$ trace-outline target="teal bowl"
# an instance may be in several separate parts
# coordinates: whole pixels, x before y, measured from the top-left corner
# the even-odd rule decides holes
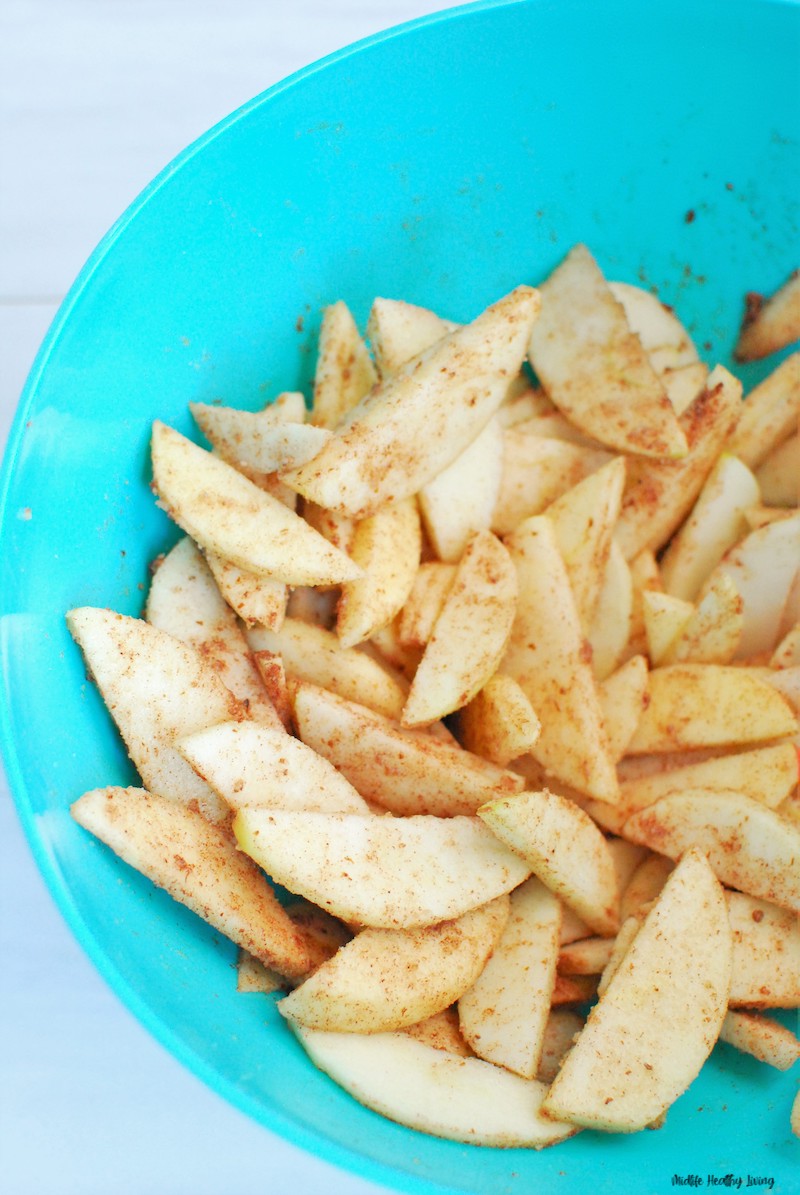
[[[797,263],[799,6],[767,0],[604,0],[502,0],[453,10],[378,36],[308,68],[253,100],[190,147],[150,185],[110,231],[75,282],[35,362],[12,433],[2,478],[2,566],[0,621],[5,689],[1,736],[8,775],[36,860],[74,933],[120,997],[159,1040],[223,1097],[306,1150],[402,1192],[666,1192],[687,1178],[771,1178],[773,1190],[798,1190],[798,1146],[787,1124],[795,1081],[720,1047],[660,1130],[618,1138],[588,1132],[543,1153],[462,1146],[405,1130],[360,1107],[309,1064],[267,997],[243,998],[234,991],[232,946],[125,866],[69,820],[68,804],[89,787],[133,780],[129,763],[64,627],[64,610],[85,603],[140,613],[151,559],[175,539],[148,490],[148,429],[156,415],[193,435],[187,404],[192,400],[256,407],[284,388],[309,388],[322,306],[343,297],[363,324],[374,295],[405,298],[462,321],[518,283],[540,280],[578,240],[588,243],[609,277],[645,284],[678,309],[709,361],[729,364],[746,290],[772,291]]]

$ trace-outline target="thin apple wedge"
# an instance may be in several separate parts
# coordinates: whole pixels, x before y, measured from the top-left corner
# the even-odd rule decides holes
[[[700,663],[724,665],[733,660],[739,650],[746,623],[743,599],[729,572],[714,570],[690,616],[662,654],[659,663]]]
[[[221,723],[180,739],[177,744],[180,753],[234,811],[246,806],[304,809],[331,812],[368,812],[368,806],[342,774],[324,758],[280,727],[267,727],[251,722],[229,722]]]
[[[690,1086],[714,1046],[726,1013],[732,962],[731,934],[722,887],[700,851],[689,851],[667,881],[660,896],[642,925],[558,1073],[542,1106],[546,1114],[587,1127],[614,1132],[632,1132],[651,1124]],[[670,1049],[664,1049],[664,1034],[669,1031]]]
[[[429,561],[421,564],[417,572],[412,589],[398,619],[398,637],[403,646],[424,648],[430,638],[435,624],[456,574],[456,565],[439,561]]]
[[[499,668],[518,682],[541,720],[542,729],[531,753],[554,778],[594,797],[613,803],[618,795],[616,776],[604,730],[602,712],[591,664],[591,652],[587,650],[565,564],[559,552],[553,526],[545,515],[528,518],[505,542],[518,573],[519,596],[508,648]]]
[[[759,485],[762,500],[767,506],[789,508],[797,506],[800,499],[800,433],[796,432],[775,447],[756,470],[755,475]]]
[[[459,561],[474,532],[490,529],[499,494],[503,469],[503,433],[497,417],[493,416],[479,434],[458,457],[419,491],[419,503],[427,535],[439,559],[446,562]]]
[[[541,513],[569,489],[613,459],[607,450],[545,436],[536,429],[531,421],[506,428],[503,433],[503,466],[499,490],[491,522],[491,529],[501,536],[512,532],[524,519]]]
[[[706,387],[680,417],[680,424],[685,430],[689,451],[682,459],[657,461],[632,458],[628,461],[627,479],[615,536],[627,559],[631,560],[646,548],[657,550],[664,546],[692,508],[723,446],[730,440],[739,419],[741,410],[741,383],[722,367],[717,365],[708,376]]]
[[[472,984],[483,969],[502,932],[509,914],[509,896],[502,896],[453,920],[418,929],[363,929],[277,1006],[283,1017],[314,1029],[336,1032],[371,1033],[390,1031],[410,1026],[451,1006]]]
[[[74,819],[110,847],[118,856],[269,967],[294,980],[302,978],[332,953],[320,948],[314,939],[300,930],[279,903],[269,883],[252,861],[239,851],[229,833],[209,823],[199,812],[142,789],[111,787],[88,791],[70,807]]]
[[[530,362],[553,402],[571,422],[601,443],[619,451],[659,458],[681,458],[687,451],[686,439],[668,398],[638,336],[630,328],[623,307],[609,287],[587,247],[578,244],[540,288],[543,308],[531,335]]]
[[[683,368],[698,363],[698,352],[688,333],[672,309],[665,304],[652,292],[628,283],[609,282],[608,286],[615,299],[622,305],[629,328],[639,339],[651,365],[657,374],[662,377],[666,372]]]
[[[800,1041],[792,1031],[775,1019],[758,1014],[740,1010],[728,1010],[720,1034],[720,1038],[741,1052],[746,1053],[779,1070],[788,1070],[800,1057]]]
[[[632,657],[600,683],[598,690],[610,756],[616,762],[624,756],[648,699],[648,668],[645,656],[637,655]]]
[[[211,551],[206,551],[205,560],[225,600],[247,626],[263,626],[276,630],[280,628],[286,613],[289,592],[285,583],[270,577],[254,574]]]
[[[732,1007],[759,1008],[800,1008],[800,920],[794,912],[739,891],[728,891],[726,895],[729,918],[733,935],[733,969],[729,1002]]]
[[[612,539],[591,621],[586,629],[586,639],[591,655],[592,672],[598,682],[604,681],[621,666],[632,647],[632,638],[635,632],[636,597],[633,573],[616,541]]]
[[[271,406],[256,412],[215,405],[191,403],[190,410],[206,437],[225,460],[251,478],[259,474],[271,474],[306,463],[318,453],[331,434],[328,430],[305,422],[305,408],[301,394],[297,396],[302,400],[297,421],[270,419]]]
[[[287,677],[315,684],[391,717],[399,717],[406,699],[408,688],[405,681],[366,652],[357,648],[343,647],[336,633],[297,618],[286,618],[278,632],[263,628],[252,628],[248,633],[248,641],[255,652],[268,651],[281,656]]]
[[[517,1147],[539,1149],[571,1136],[578,1129],[541,1115],[539,1109],[548,1088],[540,1081],[522,1078],[478,1058],[464,1058],[432,1047],[402,1032],[370,1035],[336,1034],[296,1027],[295,1031],[312,1062],[361,1103],[388,1118],[415,1130],[458,1142],[502,1148]]]
[[[613,935],[618,927],[619,895],[616,871],[607,840],[589,816],[571,801],[547,790],[536,792],[525,792],[491,802],[478,810],[479,816],[500,840],[526,860],[532,872],[582,918],[591,929],[602,935]]]
[[[476,817],[439,818],[432,816],[395,817],[244,808],[236,816],[233,828],[240,846],[279,883],[351,924],[380,928],[416,928],[452,919],[512,890],[531,873],[527,864],[499,841]]]
[[[224,685],[213,665],[195,648],[141,620],[97,608],[83,607],[68,612],[67,626],[82,651],[89,670],[123,738],[131,758],[145,785],[160,795],[184,804],[195,803],[211,821],[224,822],[230,813],[226,805],[192,769],[175,748],[178,738],[228,719],[244,720],[248,715],[245,708]]]
[[[747,527],[745,512],[760,501],[760,490],[757,480],[747,465],[729,452],[723,452],[713,466],[693,508],[661,557],[660,566],[662,584],[669,594],[688,601],[694,601],[704,581],[724,555],[741,538]]]
[[[408,727],[428,724],[466,705],[493,675],[504,653],[516,612],[518,585],[514,563],[501,541],[487,530],[473,536],[460,561],[415,674],[401,717],[401,723]]]
[[[787,742],[721,755],[672,767],[664,765],[653,773],[621,780],[620,809],[632,813],[667,795],[687,789],[734,789],[771,808],[777,808],[798,784],[798,757],[794,744]]]
[[[509,917],[483,970],[459,998],[458,1011],[462,1035],[478,1056],[526,1078],[536,1077],[540,1062],[555,980],[561,916],[559,900],[539,881],[532,877],[511,893]]]
[[[797,732],[797,721],[787,700],[763,679],[748,670],[731,665],[701,664],[674,664],[651,670],[649,677],[649,702],[628,745],[628,753],[634,755],[710,747],[745,745],[784,737]]]
[[[342,647],[353,647],[370,637],[375,631],[391,622],[404,605],[411,591],[420,562],[422,535],[419,511],[416,499],[411,497],[402,501],[382,507],[356,524],[350,546],[350,556],[363,572],[361,576],[343,584],[337,610],[336,630]]]
[[[305,523],[303,519],[221,459],[208,452],[158,420],[153,425],[152,446],[153,484],[163,508],[199,545],[248,572],[296,585],[333,584],[358,577],[362,570]]]
[[[429,309],[399,300],[376,298],[371,307],[367,325],[367,333],[381,377],[386,377],[399,371],[407,362],[416,357],[457,329],[458,325],[442,318]]]
[[[379,384],[353,411],[334,437],[310,464],[284,474],[282,479],[304,497],[361,519],[388,502],[411,496],[446,467],[475,439],[503,401],[510,379],[519,372],[532,327],[538,315],[539,299],[537,291],[523,285],[493,305],[472,323],[457,330]]]
[[[523,778],[424,730],[403,728],[396,722],[355,703],[348,702],[314,685],[298,684],[293,702],[298,736],[342,772],[364,798],[398,815],[429,813],[443,817],[474,814],[478,807],[491,798],[522,790]]]
[[[735,790],[696,791],[690,790],[668,795],[628,818],[624,827],[625,836],[673,859],[679,859],[690,847],[704,851],[712,867],[723,883],[792,910],[800,911],[800,830],[781,817],[777,812]]]
[[[341,299],[325,309],[319,335],[317,360],[314,381],[311,422],[319,428],[334,429],[349,412],[373,387],[377,381],[377,372],[350,310]]]
[[[787,280],[766,300],[761,296],[749,295],[741,330],[735,351],[736,358],[740,361],[752,361],[771,355],[800,338],[800,270],[794,270]]]
[[[255,666],[249,646],[236,616],[222,595],[202,554],[190,538],[184,537],[164,558],[156,569],[148,593],[145,616],[150,624],[189,644],[206,657],[231,692],[244,703],[252,719],[277,727],[279,720]]]
[[[532,749],[541,731],[541,724],[528,698],[518,683],[511,677],[502,673],[495,673],[470,702],[460,710],[458,721],[458,734],[460,742],[469,751],[503,767]]]

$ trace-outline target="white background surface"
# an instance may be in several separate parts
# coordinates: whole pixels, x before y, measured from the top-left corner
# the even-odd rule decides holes
[[[0,0],[0,450],[36,349],[73,278],[104,232],[157,172],[210,125],[285,75],[365,35],[450,6],[428,0],[216,0]],[[364,1195],[384,1190],[301,1153],[228,1106],[179,1065],[139,1025],[100,979],[67,930],[33,864],[0,773],[0,1187],[5,1195],[235,1195],[239,1192]]]

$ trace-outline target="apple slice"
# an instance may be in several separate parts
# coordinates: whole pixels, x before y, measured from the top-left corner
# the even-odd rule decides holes
[[[800,830],[771,809],[734,790],[696,791],[690,790],[668,795],[628,818],[624,827],[624,836],[676,860],[692,847],[705,852],[714,871],[725,884],[795,911],[800,911]]]
[[[306,809],[328,812],[369,812],[367,805],[348,781],[324,758],[280,727],[276,729],[251,722],[224,722],[180,739],[177,745],[182,755],[234,811],[246,806]]]
[[[755,1013],[730,1009],[725,1018],[720,1034],[720,1038],[741,1052],[748,1053],[759,1060],[780,1070],[788,1070],[800,1057],[800,1041],[790,1029],[774,1019]]]
[[[616,1132],[631,1132],[646,1127],[665,1111],[692,1083],[714,1046],[726,1013],[732,961],[731,933],[722,888],[701,852],[690,851],[670,876],[658,900],[646,918],[566,1058],[542,1106],[546,1114],[587,1127]]]
[[[163,508],[201,547],[220,556],[244,570],[291,584],[333,584],[359,577],[361,570],[288,508],[221,459],[208,452],[157,420],[153,426],[152,444],[153,484]]]
[[[156,568],[147,597],[145,616],[150,624],[194,647],[207,658],[225,684],[246,706],[251,718],[277,728],[279,720],[253,661],[249,646],[235,614],[224,599],[202,554],[192,540],[187,537],[178,542]]]
[[[528,518],[505,542],[518,573],[519,587],[517,610],[508,647],[499,669],[517,681],[528,697],[542,724],[541,732],[531,753],[554,778],[596,798],[613,803],[618,795],[616,775],[606,739],[600,703],[591,664],[591,653],[587,651],[565,565],[559,553],[552,524],[545,515]]]
[[[380,663],[364,650],[342,646],[336,633],[297,618],[286,618],[278,632],[263,628],[252,628],[248,633],[248,641],[255,652],[268,651],[281,656],[287,677],[315,684],[391,717],[399,717],[406,699],[408,688],[405,680]]]
[[[493,416],[472,443],[446,468],[422,487],[419,493],[419,504],[428,537],[439,559],[446,562],[455,562],[460,559],[474,533],[490,528],[499,495],[503,468],[503,433],[497,417]]]
[[[755,475],[759,485],[763,502],[770,507],[796,507],[800,498],[800,434],[796,432],[774,448],[757,469]]]
[[[609,282],[608,286],[615,299],[622,305],[628,325],[639,339],[652,367],[663,378],[665,372],[687,367],[698,362],[698,352],[688,333],[672,310],[653,293],[635,285],[619,282]]]
[[[686,439],[665,392],[638,336],[630,328],[624,311],[585,245],[577,245],[541,287],[542,312],[532,331],[529,354],[531,363],[552,401],[570,421],[599,442],[619,451],[659,458],[681,458],[687,451]]]
[[[797,732],[797,722],[786,699],[764,680],[746,669],[730,665],[700,664],[674,664],[651,670],[649,677],[649,702],[628,745],[628,754],[644,754],[706,747],[733,746],[780,738]]]
[[[304,422],[306,412],[303,404],[297,421],[269,419],[272,407],[255,412],[222,406],[190,403],[190,410],[206,437],[225,460],[254,480],[254,475],[271,474],[306,463],[318,453],[331,434],[328,430]]]
[[[261,961],[286,977],[299,980],[331,954],[294,924],[258,868],[239,851],[228,832],[209,823],[199,812],[139,788],[108,787],[89,791],[70,806],[73,818],[107,845],[126,862]]]
[[[181,804],[195,803],[211,821],[226,822],[230,810],[193,770],[175,748],[178,738],[228,719],[242,720],[247,716],[245,708],[225,686],[211,663],[196,649],[141,620],[100,609],[85,607],[68,612],[67,626],[82,651],[89,670],[123,738],[131,758],[146,787]]]
[[[386,377],[399,371],[407,362],[421,354],[458,328],[457,324],[441,318],[429,309],[399,300],[376,298],[372,304],[367,325],[367,335],[372,347],[381,377]]]
[[[507,549],[490,531],[482,531],[474,536],[461,559],[414,677],[401,717],[402,724],[409,727],[428,724],[467,704],[495,672],[506,647],[516,611],[518,588],[516,570]]]
[[[500,936],[509,914],[509,897],[502,896],[454,920],[414,930],[364,929],[278,1005],[279,1012],[291,1021],[319,1030],[356,1033],[376,1033],[408,1027],[451,1006],[478,977]]]
[[[370,1035],[336,1034],[297,1026],[294,1030],[313,1063],[360,1102],[384,1116],[417,1131],[460,1142],[503,1148],[517,1147],[539,1149],[571,1136],[577,1129],[541,1115],[539,1109],[548,1088],[541,1082],[521,1077],[476,1058],[464,1058],[423,1043],[402,1032]]]
[[[633,574],[618,544],[612,540],[592,618],[586,632],[586,640],[591,651],[592,672],[598,682],[604,681],[623,664],[634,632],[634,614],[635,596]]]
[[[491,798],[520,791],[524,784],[523,778],[457,746],[454,742],[444,741],[425,730],[402,728],[397,722],[310,684],[301,684],[296,687],[294,706],[298,736],[342,772],[364,798],[398,815],[429,813],[441,816],[474,814],[477,808]]]
[[[512,677],[496,672],[470,702],[460,710],[458,721],[458,738],[467,750],[502,767],[531,750],[541,731],[541,724],[528,698],[518,683]]]
[[[523,285],[490,307],[472,323],[454,332],[385,380],[352,411],[346,422],[310,464],[284,474],[282,479],[306,498],[361,519],[384,505],[411,496],[452,462],[475,439],[503,401],[510,378],[518,374],[539,306],[538,292]]]
[[[392,621],[404,605],[411,591],[419,565],[422,542],[420,517],[416,499],[411,497],[400,502],[382,507],[372,515],[359,521],[354,529],[350,550],[351,559],[363,570],[361,577],[343,584],[337,611],[337,633],[343,648],[352,647],[369,638],[374,631]]]
[[[458,1010],[462,1035],[478,1056],[527,1078],[535,1077],[540,1063],[556,973],[556,962],[559,948],[560,904],[556,897],[533,876],[512,893],[508,920],[483,970],[459,999]]]
[[[287,612],[288,590],[284,582],[265,576],[255,575],[213,552],[206,551],[205,560],[226,602],[248,626],[265,626],[276,631],[280,627]]]
[[[632,657],[606,678],[598,687],[606,735],[609,745],[610,757],[616,762],[626,754],[628,744],[633,736],[644,708],[648,700],[648,668],[645,656],[637,655]]]
[[[233,827],[241,848],[261,865],[278,883],[350,923],[379,928],[416,928],[451,919],[512,890],[531,873],[527,863],[504,846],[479,820],[469,817],[439,818],[425,815],[399,818],[375,815],[341,814],[246,808],[237,813]]]
[[[408,647],[424,647],[430,639],[435,624],[456,574],[456,565],[439,561],[428,561],[421,564],[417,572],[412,589],[398,619],[398,636],[401,643]]]
[[[525,792],[493,801],[478,809],[478,815],[505,844],[524,858],[535,875],[581,917],[592,930],[601,935],[613,935],[618,927],[619,895],[616,871],[607,840],[589,816],[572,801],[546,790],[536,792]]]
[[[768,356],[800,338],[800,270],[794,270],[785,283],[766,300],[761,296],[748,295],[746,310],[735,352],[738,361],[752,361]]]
[[[715,572],[704,587],[701,597],[680,631],[661,656],[660,663],[699,663],[728,664],[737,655],[745,625],[744,602],[729,573],[723,570]]]
[[[634,457],[628,462],[627,479],[615,536],[627,559],[631,560],[646,548],[657,550],[666,544],[691,510],[722,448],[730,438],[740,418],[742,384],[722,367],[718,365],[708,376],[706,387],[680,417],[680,424],[685,430],[689,451],[682,459],[671,461],[649,461]]]
[[[784,1007],[800,1007],[800,921],[795,913],[742,892],[730,891],[726,893],[729,918],[733,935],[733,969],[729,1002],[731,1006],[755,1008]]]
[[[311,417],[312,423],[320,428],[333,429],[372,388],[377,380],[377,373],[366,346],[360,335],[350,310],[343,301],[339,300],[324,310],[319,337]]]
[[[795,352],[788,357],[745,397],[740,423],[726,445],[727,450],[738,457],[752,469],[756,469],[775,447],[795,431],[800,420],[800,352]]]
[[[503,430],[503,467],[498,495],[491,522],[491,529],[501,536],[511,532],[525,519],[541,513],[554,501],[579,482],[613,459],[606,449],[592,447],[546,436],[529,423],[522,423]]]

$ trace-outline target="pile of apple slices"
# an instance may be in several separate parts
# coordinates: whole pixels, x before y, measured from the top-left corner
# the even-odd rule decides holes
[[[659,1124],[721,1039],[783,1070],[800,1058],[800,1041],[768,1010],[800,1007],[800,809],[797,748],[800,701],[800,530],[795,471],[800,394],[800,354],[787,357],[742,401],[742,384],[720,365],[709,371],[676,316],[640,288],[607,282],[587,249],[579,245],[538,289],[521,285],[463,327],[404,302],[376,299],[363,338],[342,301],[324,312],[312,405],[290,392],[259,412],[192,404],[210,451],[158,421],[152,430],[153,487],[160,505],[187,535],[156,565],[143,619],[92,608],[70,610],[67,623],[118,727],[144,787],[92,789],[71,806],[76,821],[240,947],[239,988],[283,992],[277,1006],[313,1061],[366,1106],[418,1130],[480,1145],[542,1148],[586,1128],[624,1133]]]

